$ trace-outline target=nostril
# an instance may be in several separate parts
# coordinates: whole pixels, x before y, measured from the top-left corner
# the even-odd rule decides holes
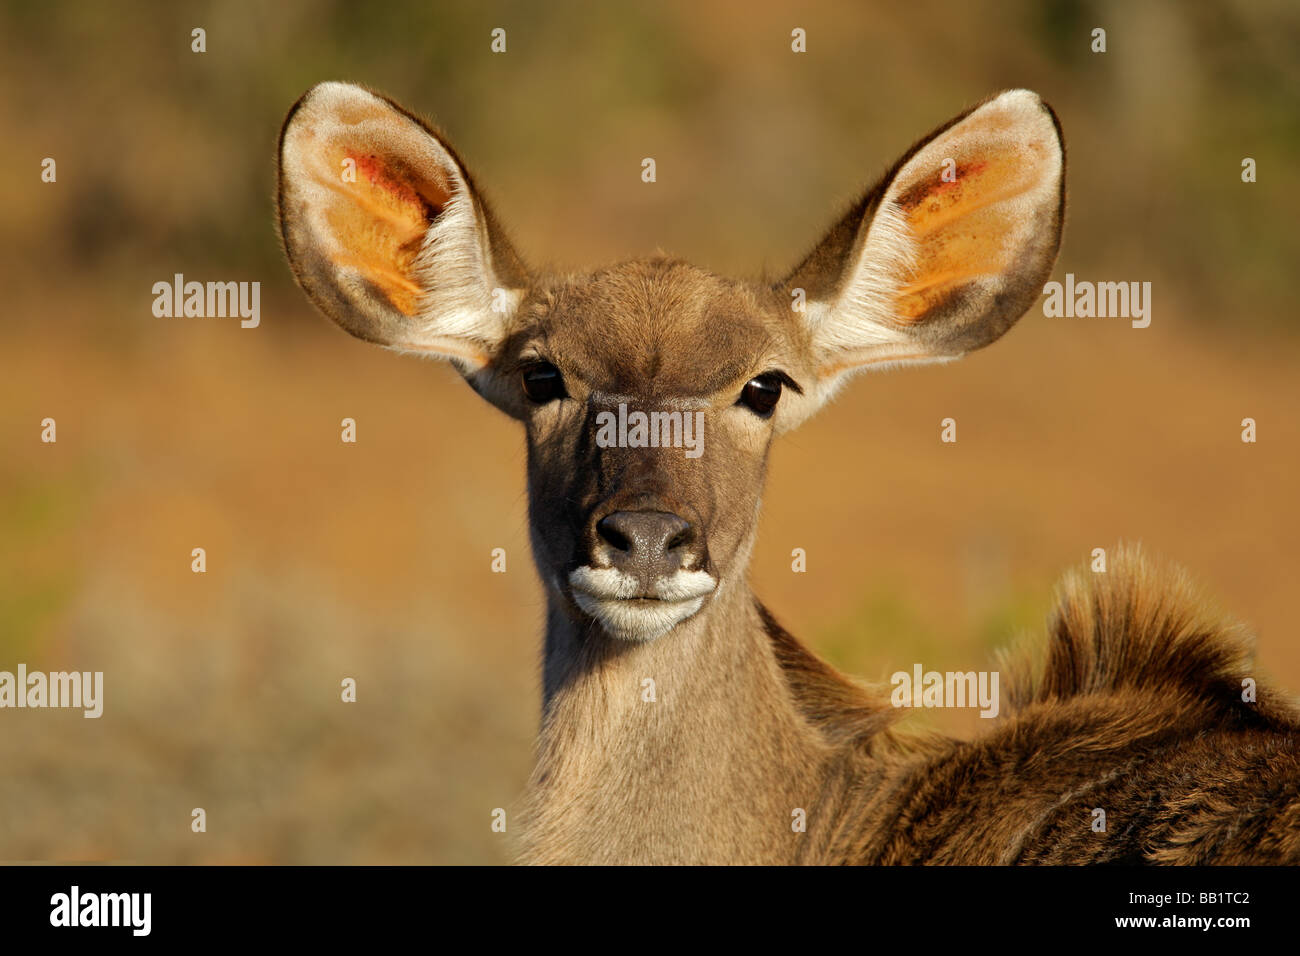
[[[665,546],[665,550],[670,552],[689,545],[694,539],[694,529],[692,525],[688,524],[676,532],[667,542]]]
[[[597,530],[601,538],[618,551],[627,552],[631,551],[631,541],[617,526],[619,512],[601,519],[597,524]]]

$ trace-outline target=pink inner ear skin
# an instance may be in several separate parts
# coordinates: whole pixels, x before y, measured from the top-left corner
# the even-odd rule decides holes
[[[404,206],[419,208],[425,220],[434,221],[452,196],[450,192],[432,183],[422,183],[425,189],[419,190],[405,179],[396,178],[381,158],[375,155],[348,152],[347,154],[370,185],[383,190]]]
[[[958,165],[956,169],[956,178],[951,181],[944,181],[941,173],[939,183],[930,190],[931,194],[942,194],[957,188],[966,177],[977,174],[987,168],[988,162],[979,161],[963,165]]]
[[[954,181],[944,181],[942,169],[904,192],[896,201],[904,212],[910,214],[914,212],[928,199],[945,197],[964,188],[968,180],[985,171],[990,164],[986,161],[976,161],[957,165]]]

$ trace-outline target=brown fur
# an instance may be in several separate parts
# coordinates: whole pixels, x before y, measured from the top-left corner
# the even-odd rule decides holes
[[[827,798],[813,813],[801,863],[1300,863],[1300,716],[1291,703],[1261,684],[1257,703],[1242,702],[1242,679],[1254,675],[1241,628],[1203,613],[1182,572],[1155,570],[1134,548],[1116,554],[1108,573],[1079,572],[1067,580],[1050,627],[1045,663],[1019,662],[1010,672],[1013,713],[972,742],[927,738],[914,743],[859,719],[856,734],[840,745],[849,753],[826,785]],[[799,663],[789,685],[803,688],[801,709],[815,713],[841,698],[840,688],[806,680],[809,664]],[[789,657],[791,639],[771,623],[777,657]],[[1106,831],[1092,830],[1094,808],[1106,811]]]
[[[539,758],[522,807],[509,816],[527,863],[825,863],[1300,862],[1300,717],[1264,685],[1255,704],[1241,699],[1250,659],[1240,630],[1203,614],[1182,577],[1153,571],[1133,550],[1116,553],[1108,574],[1074,576],[1064,588],[1042,665],[1014,665],[1008,718],[972,742],[898,732],[890,700],[838,674],[782,630],[748,590],[747,573],[771,441],[821,406],[851,371],[902,362],[947,360],[995,341],[1035,302],[1059,248],[1065,197],[1064,151],[1055,114],[1032,93],[1014,90],[991,98],[922,139],[839,221],[786,281],[768,285],[723,278],[663,256],[568,276],[533,275],[515,255],[459,158],[436,130],[380,96],[343,84],[321,84],[294,105],[281,136],[280,229],[294,274],[319,308],[354,335],[403,350],[451,358],[477,392],[526,425],[530,532],[548,603]],[[690,459],[678,448],[609,446],[598,441],[598,417],[629,401],[641,410],[696,409],[706,425],[708,454]],[[652,547],[610,534],[606,519],[631,517],[674,532]],[[785,390],[768,415],[745,403],[748,385],[777,377]],[[364,155],[375,180],[337,187],[336,156]],[[563,394],[531,398],[526,377],[541,362],[563,381]],[[375,190],[383,197],[439,196],[439,203],[401,204],[402,216],[376,215]],[[1096,809],[1106,812],[1105,832],[1092,829]],[[413,209],[424,238],[407,235]],[[695,587],[687,599],[660,586]],[[951,156],[959,178],[943,178]],[[791,307],[801,291],[809,309]]]
[[[526,821],[525,858],[533,862],[693,862],[848,864],[961,863],[1300,863],[1300,715],[1285,699],[1260,683],[1257,703],[1242,702],[1242,679],[1254,675],[1240,628],[1204,614],[1181,572],[1154,569],[1134,548],[1117,551],[1107,574],[1081,572],[1068,579],[1050,627],[1045,662],[1019,661],[1008,672],[1013,712],[972,742],[902,732],[891,725],[899,714],[884,695],[857,685],[810,653],[757,604],[752,610],[764,642],[724,647],[705,642],[661,656],[658,643],[610,659],[598,651],[578,665],[583,689],[548,713]],[[691,703],[641,705],[634,691],[639,673],[658,673],[661,691]],[[807,833],[792,832],[791,811],[806,810]],[[1092,829],[1096,807],[1106,811],[1106,831]]]

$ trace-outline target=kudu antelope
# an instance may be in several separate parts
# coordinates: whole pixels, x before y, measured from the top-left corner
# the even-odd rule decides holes
[[[1143,861],[1150,862],[1300,860],[1297,715],[1265,686],[1255,702],[1243,700],[1242,680],[1251,674],[1246,640],[1233,625],[1205,616],[1181,577],[1155,572],[1133,551],[1116,556],[1108,573],[1069,578],[1050,628],[1045,661],[1012,674],[1008,716],[973,742],[898,733],[889,701],[839,675],[783,630],[752,594],[746,579],[770,443],[819,408],[853,373],[871,367],[950,360],[995,341],[1036,301],[1058,252],[1064,203],[1064,154],[1056,115],[1031,91],[998,94],[926,136],[852,206],[789,277],[773,285],[734,281],[661,256],[574,275],[537,274],[514,252],[462,161],[438,131],[387,99],[356,86],[328,82],[310,90],[286,117],[279,161],[279,222],[288,261],[309,298],[348,333],[393,349],[448,358],[479,394],[526,426],[531,543],[548,602],[543,671],[544,710],[537,762],[522,809],[514,813],[524,862],[822,863]],[[692,424],[703,443],[698,458],[685,453],[678,438]],[[1106,831],[1093,831],[1094,807],[1106,810]],[[645,677],[657,682],[653,704],[641,695]]]

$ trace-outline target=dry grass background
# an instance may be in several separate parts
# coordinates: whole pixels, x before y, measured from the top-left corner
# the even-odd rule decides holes
[[[860,378],[836,404],[776,446],[754,571],[756,589],[784,623],[840,666],[878,680],[917,661],[940,670],[985,667],[994,648],[1040,625],[1061,568],[1124,538],[1188,565],[1208,593],[1258,632],[1262,674],[1300,691],[1300,656],[1292,621],[1300,521],[1295,489],[1300,353],[1294,330],[1296,64],[1275,50],[1298,29],[1294,10],[1267,4],[726,5],[674,4],[616,12],[514,5],[427,5],[373,14],[342,4],[101,9],[92,6],[4,7],[4,55],[14,77],[0,97],[7,146],[0,186],[7,308],[0,332],[0,668],[104,670],[106,713],[0,711],[0,859],[122,859],[146,862],[501,862],[509,857],[489,812],[513,805],[527,775],[538,714],[540,594],[526,549],[522,435],[443,368],[352,342],[311,312],[277,257],[269,206],[272,149],[282,112],[311,81],[334,77],[366,81],[434,114],[464,150],[534,262],[593,263],[662,247],[724,272],[775,272],[794,261],[844,200],[926,129],[995,88],[1032,85],[1059,108],[1070,144],[1072,213],[1058,276],[1154,282],[1154,323],[1139,332],[1120,320],[1050,320],[1033,311],[998,345],[955,365]],[[156,320],[149,287],[179,271],[191,278],[263,282],[262,328],[242,331],[234,320]],[[1094,21],[1111,30],[1106,59],[1079,53]],[[917,715],[958,733],[976,729],[971,715]],[[657,156],[661,182],[647,189],[637,179],[642,155]],[[787,53],[791,25],[810,30],[806,60]],[[511,53],[491,59],[486,35],[507,26]],[[209,54],[189,54],[189,27],[208,25]],[[1260,184],[1238,182],[1241,155],[1260,159]],[[38,183],[39,158],[58,157],[59,183]],[[959,443],[939,444],[939,420],[958,419]],[[341,677],[358,679],[359,703],[339,703]],[[359,421],[359,444],[339,443],[342,417]],[[1260,422],[1259,444],[1239,442],[1244,416]],[[38,442],[43,417],[58,419],[58,444]],[[807,549],[809,573],[790,573],[791,548]],[[494,547],[508,550],[508,574],[488,572]],[[190,809],[208,810],[208,833],[190,833]],[[208,573],[189,572],[194,546],[208,549]]]

